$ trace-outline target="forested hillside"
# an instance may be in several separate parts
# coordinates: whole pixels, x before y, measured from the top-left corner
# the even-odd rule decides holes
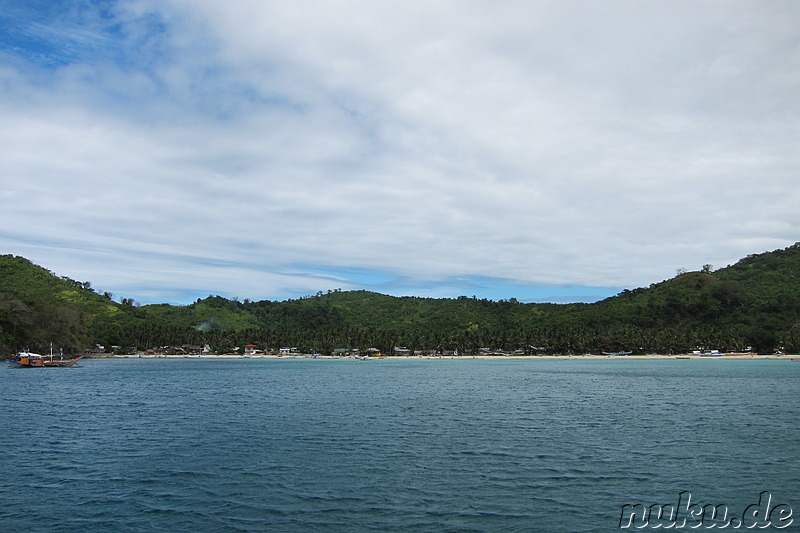
[[[91,325],[93,321],[99,320],[111,323],[116,315],[121,314],[120,307],[108,297],[100,295],[91,290],[91,284],[57,276],[50,271],[32,264],[27,259],[4,254],[0,259],[0,350],[4,354],[28,347],[42,349],[52,343],[58,349],[74,352],[91,345],[93,340]]]
[[[159,305],[135,306],[131,298],[116,303],[108,293],[99,294],[87,283],[60,277],[20,257],[0,255],[0,351],[5,355],[24,348],[43,350],[50,345],[74,353],[99,344],[127,352],[165,346],[206,345],[223,354],[252,342],[264,350],[293,345],[306,352],[331,353],[335,348],[364,349],[374,347],[388,354],[398,345],[413,350],[430,350],[474,353],[482,348],[537,354],[550,353],[597,353],[605,351],[632,351],[636,353],[680,353],[699,348],[769,352],[777,350],[800,352],[800,243],[783,250],[748,256],[734,265],[716,270],[707,265],[701,271],[687,272],[647,288],[637,288],[593,304],[543,304],[481,300],[464,296],[453,299],[395,297],[364,291],[332,291],[312,297],[283,301],[237,301],[213,295],[186,306]]]

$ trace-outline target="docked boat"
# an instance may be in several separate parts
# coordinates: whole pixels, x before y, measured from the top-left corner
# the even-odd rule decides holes
[[[687,355],[693,356],[708,357],[721,357],[725,355],[718,350],[714,349],[715,350],[696,350]]]
[[[19,352],[14,359],[7,359],[8,365],[13,368],[44,368],[67,367],[73,367],[83,356],[71,359],[56,358],[52,355],[46,356],[30,352]]]
[[[603,355],[610,356],[623,356],[630,355],[634,352],[630,351],[623,351],[619,352],[602,352]]]

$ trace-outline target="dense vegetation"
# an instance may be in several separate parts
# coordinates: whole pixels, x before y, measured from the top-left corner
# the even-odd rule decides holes
[[[398,345],[413,350],[431,350],[473,353],[483,348],[536,354],[549,353],[591,353],[627,351],[638,353],[680,353],[699,348],[769,352],[780,350],[800,352],[800,242],[788,248],[744,258],[734,265],[714,271],[709,264],[697,272],[680,272],[675,278],[644,288],[629,290],[594,304],[524,304],[513,299],[500,301],[471,298],[441,299],[390,296],[364,291],[330,291],[297,300],[242,302],[213,295],[186,306],[158,305],[136,306],[130,298],[115,303],[109,293],[97,294],[89,283],[58,276],[20,257],[0,255],[0,352],[5,355],[24,348],[44,350],[51,345],[68,353],[81,351],[98,344],[125,351],[167,346],[207,345],[217,352],[228,352],[251,342],[264,350],[293,345],[306,352],[330,353],[336,348],[359,349],[376,348],[388,354]]]

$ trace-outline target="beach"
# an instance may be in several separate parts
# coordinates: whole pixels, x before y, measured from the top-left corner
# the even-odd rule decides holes
[[[574,355],[492,355],[434,356],[425,355],[417,356],[391,356],[365,357],[304,354],[278,355],[266,354],[245,355],[235,354],[159,355],[119,355],[104,354],[90,356],[90,358],[129,359],[183,359],[187,358],[196,359],[328,359],[391,360],[459,360],[477,359],[484,360],[600,360],[611,359],[634,360],[685,359],[720,360],[787,360],[800,359],[800,355],[784,354],[744,354],[707,356],[695,354],[684,354],[610,355],[586,354]]]

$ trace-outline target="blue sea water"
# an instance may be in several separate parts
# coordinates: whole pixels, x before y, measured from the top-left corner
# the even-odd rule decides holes
[[[56,531],[329,532],[373,531],[448,532],[618,531],[623,504],[675,504],[681,491],[689,491],[695,501],[743,510],[764,491],[796,511],[792,531],[800,522],[800,364],[779,360],[473,360],[169,359],[91,360],[74,369],[0,369],[0,532]]]

